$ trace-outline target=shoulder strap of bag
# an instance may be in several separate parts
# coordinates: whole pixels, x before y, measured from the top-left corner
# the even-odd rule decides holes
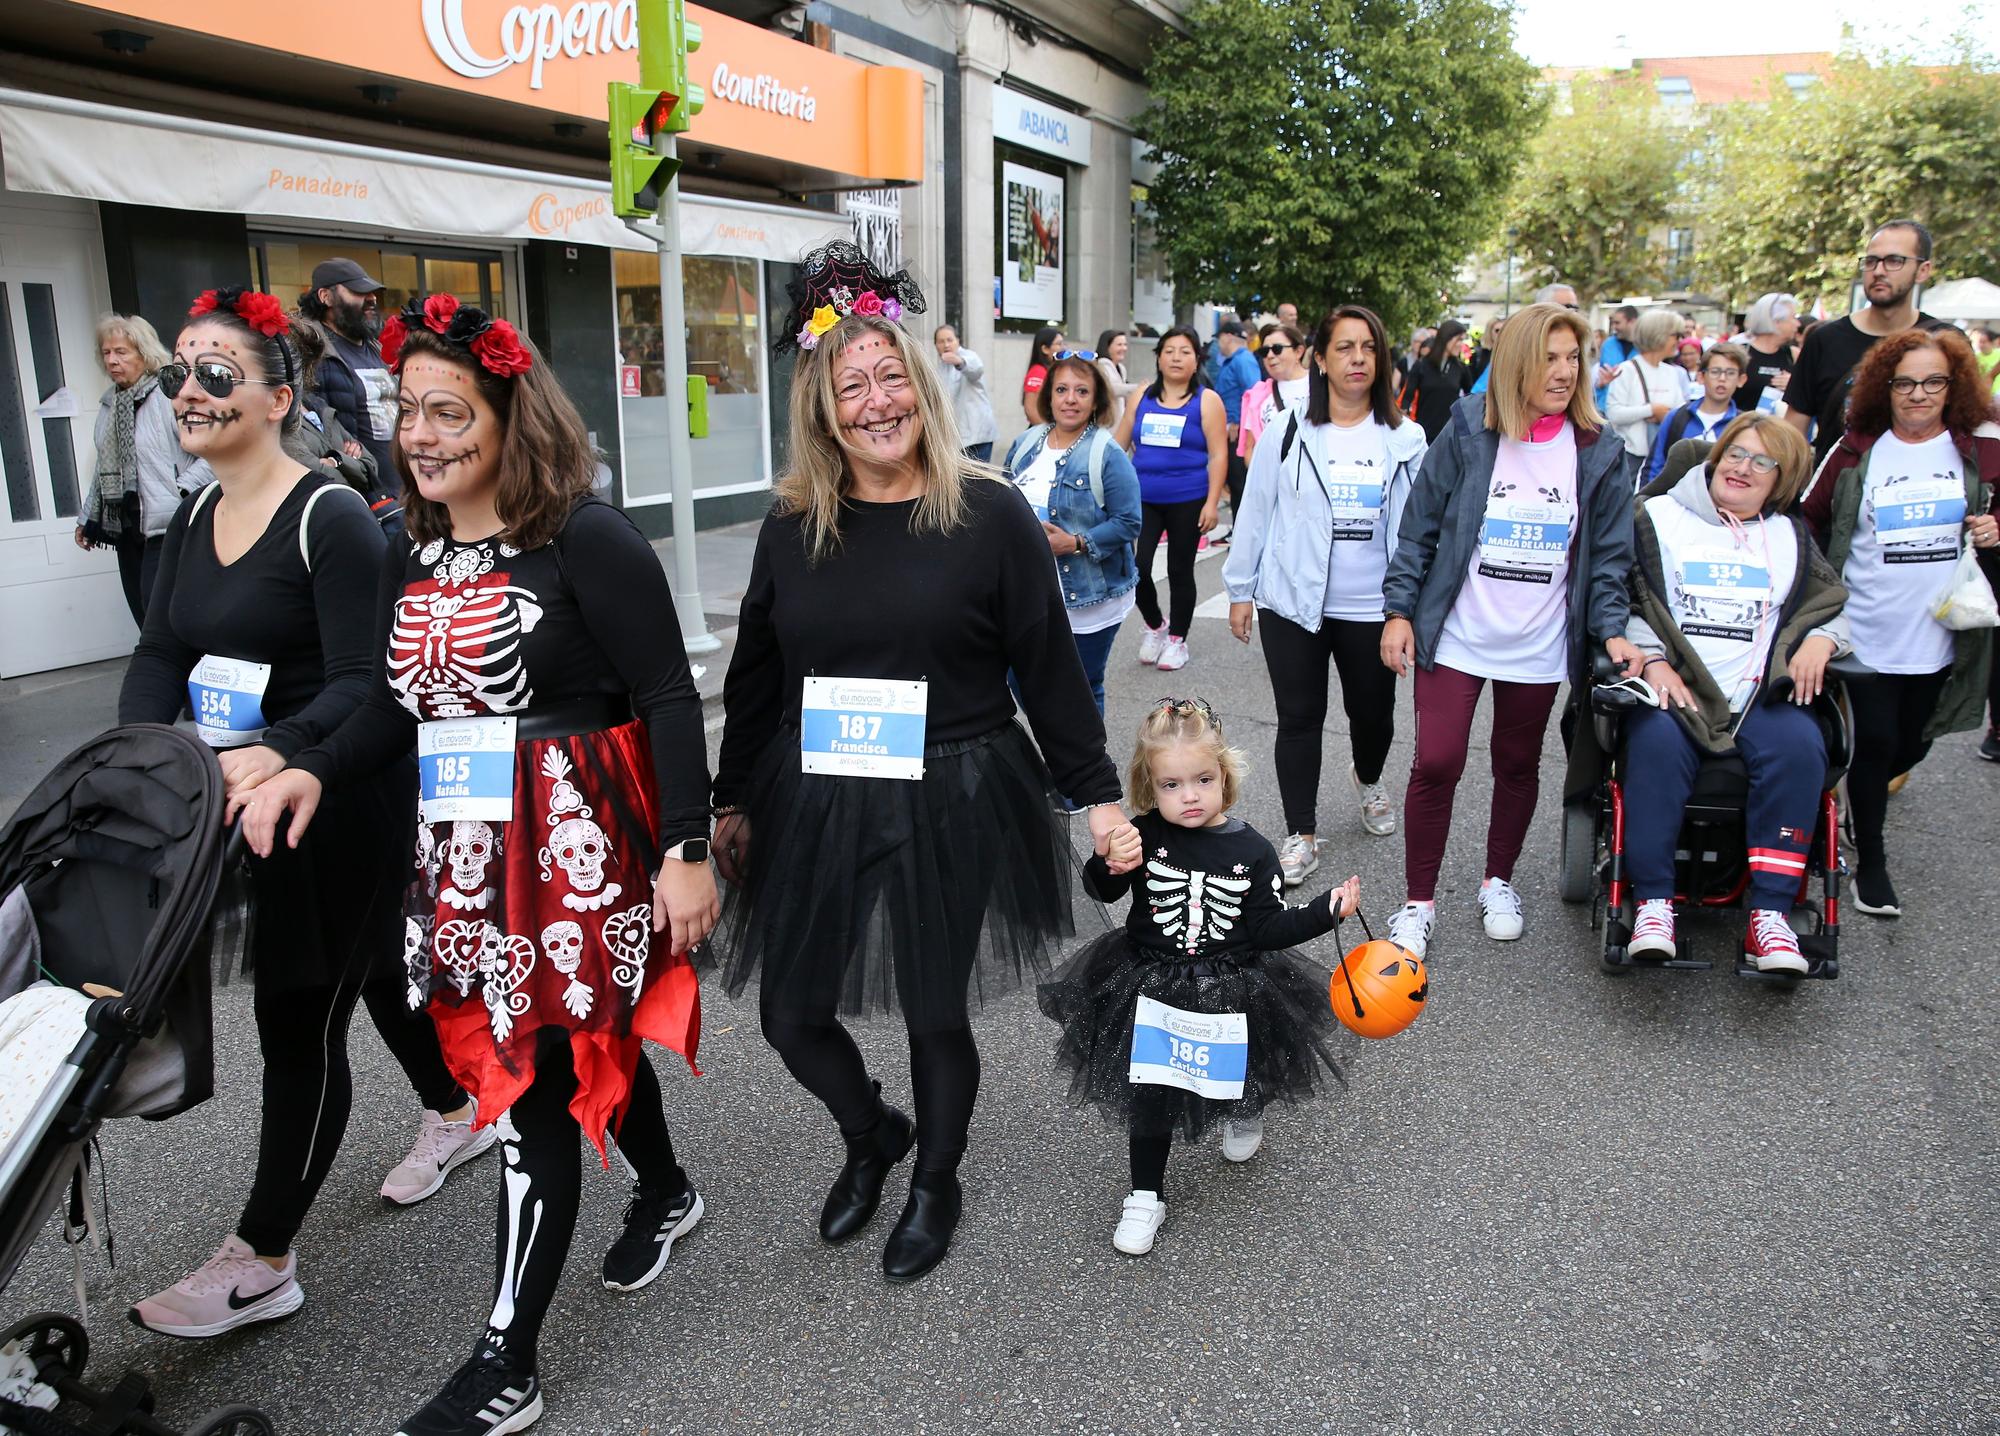
[[[1093,498],[1100,511],[1104,508],[1103,470],[1111,440],[1110,433],[1100,428],[1094,428],[1091,432],[1092,447],[1088,456],[1088,481]]]
[[[313,571],[309,548],[309,524],[313,510],[324,496],[330,492],[356,493],[344,480],[322,484],[308,497],[299,521],[299,549],[301,560],[308,574]]]
[[[1298,429],[1298,411],[1290,408],[1287,412],[1287,423],[1280,449],[1280,464],[1287,459]]]

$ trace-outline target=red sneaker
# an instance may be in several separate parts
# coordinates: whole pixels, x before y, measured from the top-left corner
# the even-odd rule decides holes
[[[1809,963],[1801,951],[1797,937],[1786,914],[1770,909],[1755,909],[1751,912],[1744,950],[1745,957],[1760,971],[1803,975],[1809,970]]]
[[[1639,904],[1631,938],[1627,946],[1628,957],[1648,956],[1671,960],[1676,956],[1675,921],[1671,899],[1646,900]]]

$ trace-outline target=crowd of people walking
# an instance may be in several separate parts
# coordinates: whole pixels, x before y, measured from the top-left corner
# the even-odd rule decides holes
[[[253,853],[255,1010],[263,1073],[256,1175],[234,1230],[200,1268],[132,1310],[152,1331],[203,1338],[290,1313],[305,1300],[296,1242],[339,1146],[353,1100],[346,1031],[363,1003],[417,1098],[419,1137],[382,1192],[418,1202],[483,1152],[500,1152],[493,1291],[463,1364],[400,1427],[403,1436],[522,1431],[543,1411],[537,1344],[576,1234],[584,1149],[632,1174],[630,1202],[600,1261],[602,1285],[626,1293],[656,1281],[706,1205],[674,1145],[646,1041],[697,1063],[703,970],[733,998],[754,990],[763,1038],[827,1114],[819,1237],[859,1239],[907,1159],[908,1189],[880,1252],[886,1280],[918,1281],[952,1249],[981,1075],[977,1005],[1032,984],[1073,1095],[1126,1127],[1131,1179],[1111,1241],[1142,1256],[1163,1230],[1170,1144],[1219,1130],[1226,1158],[1252,1159],[1271,1103],[1312,1099],[1339,1078],[1327,969],[1301,950],[1358,908],[1354,877],[1286,905],[1322,866],[1325,724],[1335,680],[1348,728],[1344,793],[1364,837],[1402,837],[1404,879],[1389,938],[1428,958],[1449,831],[1482,694],[1490,690],[1492,794],[1476,905],[1488,939],[1516,941],[1532,922],[1515,882],[1558,699],[1610,668],[1657,699],[1630,727],[1629,848],[1637,954],[1675,952],[1674,843],[1702,755],[1738,752],[1749,774],[1750,912],[1744,959],[1766,973],[1807,969],[1788,918],[1826,764],[1808,706],[1843,659],[1857,744],[1845,791],[1861,911],[1899,914],[1885,833],[1888,795],[1942,734],[1976,726],[1992,692],[1992,633],[1944,627],[1935,600],[1967,556],[2000,577],[2000,444],[1989,379],[1965,339],[1909,302],[1930,268],[1929,234],[1903,220],[1875,231],[1860,265],[1870,307],[1817,328],[1797,351],[1798,299],[1771,293],[1750,307],[1741,342],[1701,342],[1668,310],[1616,311],[1601,345],[1568,286],[1554,285],[1480,337],[1448,321],[1400,360],[1378,315],[1359,305],[1158,335],[1151,381],[1130,378],[1130,337],[1112,330],[1081,351],[1055,326],[1039,331],[1019,400],[1025,427],[1002,450],[991,369],[948,322],[920,337],[921,289],[841,242],[807,255],[791,285],[789,454],[743,595],[714,774],[664,572],[632,520],[594,495],[589,433],[546,358],[505,320],[438,293],[381,316],[380,283],[346,259],[323,264],[295,311],[253,289],[205,291],[168,348],[142,319],[106,318],[96,476],[76,541],[113,547],[142,636],[118,702],[121,722],[196,721]],[[1278,719],[1271,751],[1286,831],[1272,843],[1236,815],[1247,761],[1217,694],[1172,693],[1136,714],[1107,711],[1106,676],[1131,610],[1142,616],[1135,661],[1169,674],[1191,663],[1200,548],[1221,542],[1230,634],[1261,649]],[[1091,844],[1081,885],[1126,921],[1073,952],[1071,826]],[[908,1081],[865,1060],[846,1023],[891,1015],[907,1034]],[[1398,806],[1391,756],[1407,677],[1415,751]],[[1212,1025],[1198,1062],[1177,1020]]]

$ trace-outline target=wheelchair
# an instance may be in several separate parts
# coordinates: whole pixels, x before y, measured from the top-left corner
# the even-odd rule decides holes
[[[1692,934],[1680,927],[1673,958],[1627,952],[1638,905],[1625,872],[1625,757],[1623,733],[1626,716],[1646,704],[1643,697],[1616,684],[1618,665],[1600,657],[1593,687],[1574,741],[1594,742],[1605,756],[1604,775],[1595,790],[1565,805],[1562,827],[1559,890],[1565,903],[1592,903],[1592,930],[1604,933],[1602,960],[1606,972],[1620,975],[1638,967],[1709,971],[1714,963],[1696,956]],[[1676,853],[1676,912],[1744,908],[1752,874],[1744,828],[1749,776],[1740,755],[1704,755],[1685,811]],[[1832,690],[1837,674],[1829,667],[1829,684],[1809,709],[1821,727],[1828,757],[1819,813],[1791,918],[1809,967],[1805,974],[1762,972],[1736,951],[1737,976],[1787,987],[1802,979],[1837,979],[1840,887],[1846,868],[1840,849],[1838,789],[1851,755],[1851,734],[1845,713]],[[1788,701],[1789,679],[1781,679],[1760,701]]]

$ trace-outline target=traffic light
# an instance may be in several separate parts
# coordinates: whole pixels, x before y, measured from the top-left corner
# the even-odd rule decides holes
[[[621,217],[645,217],[657,212],[668,186],[680,169],[680,161],[654,152],[653,137],[671,129],[671,118],[678,107],[675,93],[655,88],[614,82],[608,86],[609,130],[614,213]]]
[[[639,12],[639,43],[641,83],[680,97],[680,101],[667,118],[668,130],[680,134],[690,129],[693,117],[705,107],[705,90],[691,80],[687,55],[700,47],[703,36],[699,25],[686,19],[685,0],[641,0]]]

